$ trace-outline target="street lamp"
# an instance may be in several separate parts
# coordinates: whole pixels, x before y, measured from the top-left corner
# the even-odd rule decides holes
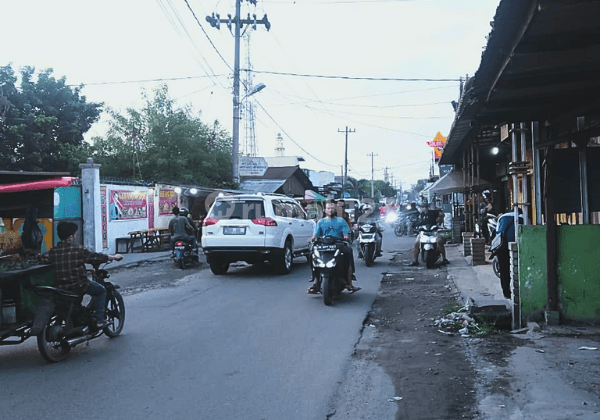
[[[232,177],[234,183],[239,183],[240,179],[239,174],[239,132],[240,110],[239,89],[239,77],[234,82],[233,111],[232,149]],[[263,83],[259,83],[250,89],[247,95],[242,98],[242,100],[257,93],[267,86]]]

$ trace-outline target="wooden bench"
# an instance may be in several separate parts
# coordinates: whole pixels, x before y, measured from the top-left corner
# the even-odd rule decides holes
[[[124,243],[126,248],[124,252],[125,253],[133,252],[133,242],[130,237],[121,237],[115,239],[115,253],[123,253],[123,251],[119,252],[119,245],[123,243]]]

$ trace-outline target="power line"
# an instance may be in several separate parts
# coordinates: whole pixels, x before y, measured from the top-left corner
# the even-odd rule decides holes
[[[188,0],[184,0],[188,8],[191,12],[198,25],[201,29],[214,49],[222,60],[227,66],[229,69],[233,71],[231,67],[221,54],[220,52],[211,39],[200,22],[195,13],[188,2]]]
[[[373,77],[358,77],[352,76],[330,75],[303,74],[287,72],[263,71],[259,70],[241,69],[243,71],[252,71],[256,73],[268,74],[285,76],[302,77],[318,78],[331,79],[354,80],[381,81],[390,81],[413,82],[460,82],[460,78],[455,79],[447,78],[436,79],[432,78],[395,78]]]
[[[204,76],[193,76],[175,77],[167,78],[145,79],[138,80],[120,81],[115,81],[93,82],[85,82],[78,84],[67,84],[66,86],[72,87],[76,87],[82,85],[88,86],[99,85],[125,84],[136,83],[160,82],[167,81],[171,81],[186,80],[206,78],[219,77],[226,77],[229,75],[216,75],[212,76],[208,74]]]
[[[179,35],[181,37],[183,37],[180,28],[182,29],[186,36],[189,41],[200,56],[202,60],[205,64],[209,71],[205,69],[203,64],[195,57],[194,58],[206,74],[212,73],[215,77],[215,73],[203,54],[198,47],[196,43],[188,31],[184,23],[176,9],[171,0],[158,0],[157,1],[161,9],[171,24],[171,25]],[[171,12],[169,13],[166,6],[162,2],[166,1]],[[174,21],[171,14],[175,16],[179,24]],[[218,83],[223,87],[224,87],[222,83]]]
[[[298,147],[309,156],[318,162],[331,167],[336,167],[339,165],[333,165],[322,161],[314,156],[301,146],[282,128],[268,112],[258,100],[256,102],[265,113],[286,136]]]

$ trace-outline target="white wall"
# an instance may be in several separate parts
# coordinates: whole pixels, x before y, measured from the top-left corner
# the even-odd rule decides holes
[[[146,218],[126,220],[110,220],[110,212],[107,211],[108,220],[107,235],[108,249],[102,251],[109,254],[114,254],[116,251],[115,242],[116,238],[125,237],[129,237],[129,232],[134,231],[141,230],[149,228],[149,222],[147,216]],[[107,188],[107,210],[110,202],[110,195],[112,190],[119,190],[142,191],[147,192],[149,188],[147,187],[143,187],[124,185],[104,184]]]

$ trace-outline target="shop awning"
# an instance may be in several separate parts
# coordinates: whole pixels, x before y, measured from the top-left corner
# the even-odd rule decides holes
[[[454,192],[459,192],[470,185],[463,185],[463,179],[464,179],[462,170],[453,170],[441,178],[428,188],[428,193],[435,193],[440,195],[447,194]],[[476,178],[474,178],[472,187],[482,189],[491,185],[488,181]]]
[[[310,200],[325,201],[326,199],[325,197],[314,191],[310,190],[306,190],[305,193],[305,200]]]
[[[22,183],[14,183],[10,184],[0,185],[0,193],[10,193],[26,191],[49,189],[70,186],[76,178],[72,177],[62,177],[58,178]]]

